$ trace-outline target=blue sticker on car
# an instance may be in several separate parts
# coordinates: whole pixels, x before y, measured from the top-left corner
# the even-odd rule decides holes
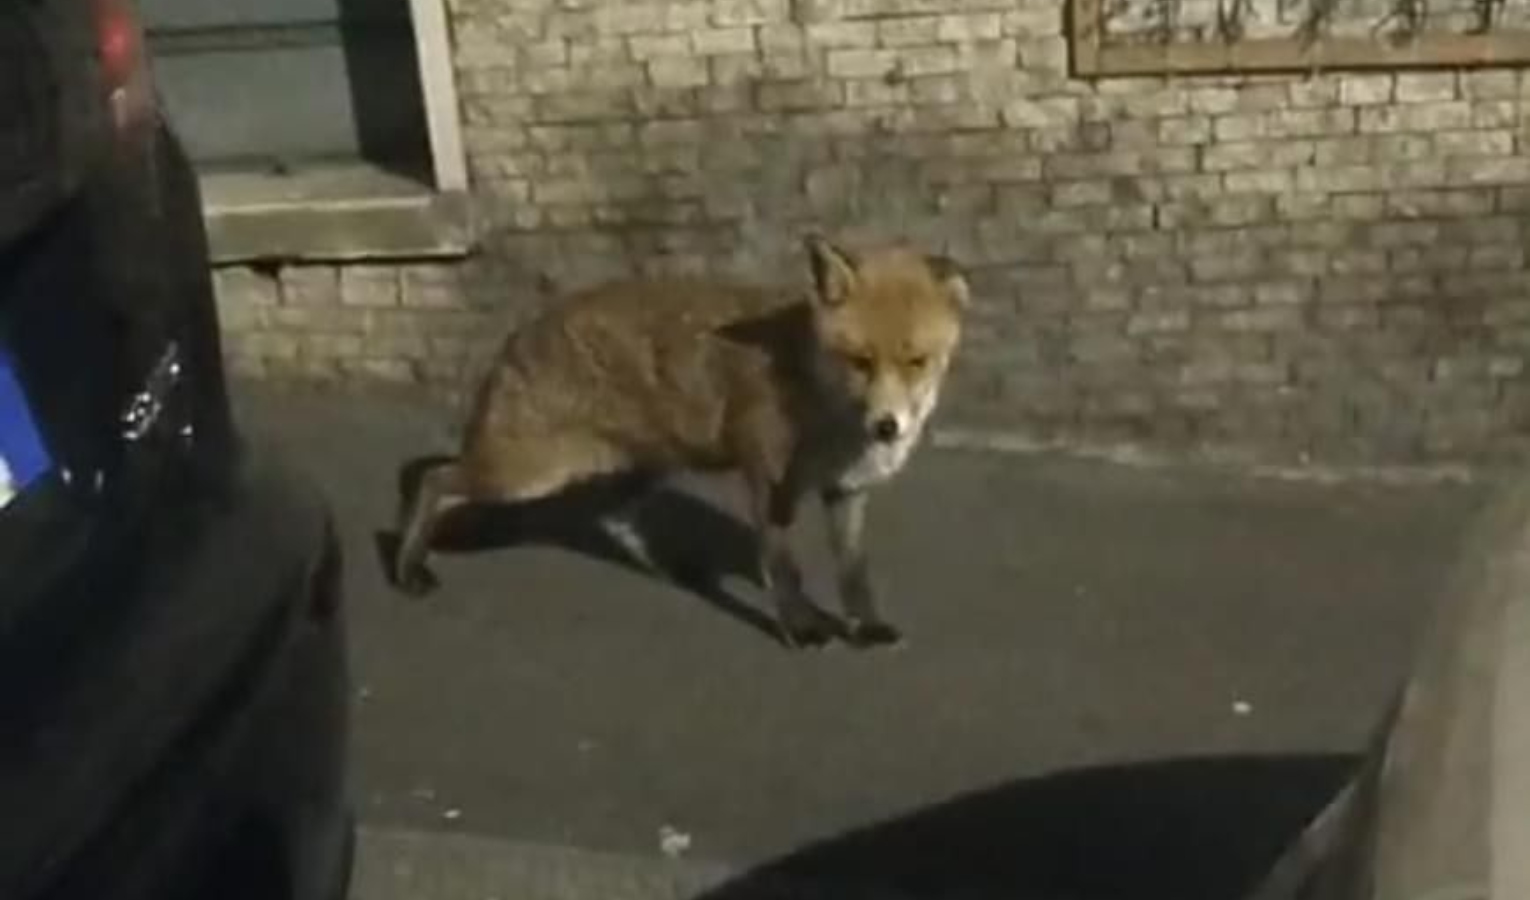
[[[12,358],[0,348],[0,507],[4,507],[18,494],[51,469],[53,465],[15,370]]]

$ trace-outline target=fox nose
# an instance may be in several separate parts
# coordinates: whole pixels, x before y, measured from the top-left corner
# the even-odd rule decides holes
[[[899,423],[895,417],[890,415],[884,415],[874,421],[871,429],[873,437],[879,442],[888,443],[897,439],[901,431]]]

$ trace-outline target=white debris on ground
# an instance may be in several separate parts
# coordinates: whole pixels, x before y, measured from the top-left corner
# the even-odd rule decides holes
[[[691,836],[668,825],[664,825],[659,830],[661,851],[666,857],[677,858],[689,849],[691,845]]]
[[[1242,716],[1247,716],[1251,714],[1253,710],[1252,705],[1246,701],[1242,700],[1237,700],[1232,705],[1232,710],[1235,715]]]

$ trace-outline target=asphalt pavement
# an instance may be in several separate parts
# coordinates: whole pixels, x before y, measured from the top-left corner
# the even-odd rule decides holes
[[[307,395],[242,387],[242,417],[323,486],[344,528],[356,688],[355,787],[365,830],[356,896],[365,899],[863,896],[1232,900],[1337,786],[1400,682],[1426,606],[1436,595],[1483,489],[1455,484],[1323,483],[1256,478],[1193,466],[1145,468],[1065,457],[929,449],[870,507],[871,552],[890,612],[910,638],[899,651],[788,651],[762,627],[766,604],[748,577],[750,543],[728,483],[684,481],[644,521],[658,555],[715,577],[677,582],[626,566],[570,513],[550,525],[510,510],[465,526],[434,564],[443,586],[422,600],[389,589],[379,566],[378,538],[392,526],[401,466],[451,447],[449,414],[421,399],[360,395]],[[798,540],[821,601],[832,605],[821,521],[809,510]]]

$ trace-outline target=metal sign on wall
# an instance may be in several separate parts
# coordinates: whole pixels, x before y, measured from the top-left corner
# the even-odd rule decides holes
[[[1083,76],[1212,73],[1288,72],[1333,69],[1380,69],[1522,65],[1530,63],[1530,0],[1069,0],[1071,37],[1075,72]]]

